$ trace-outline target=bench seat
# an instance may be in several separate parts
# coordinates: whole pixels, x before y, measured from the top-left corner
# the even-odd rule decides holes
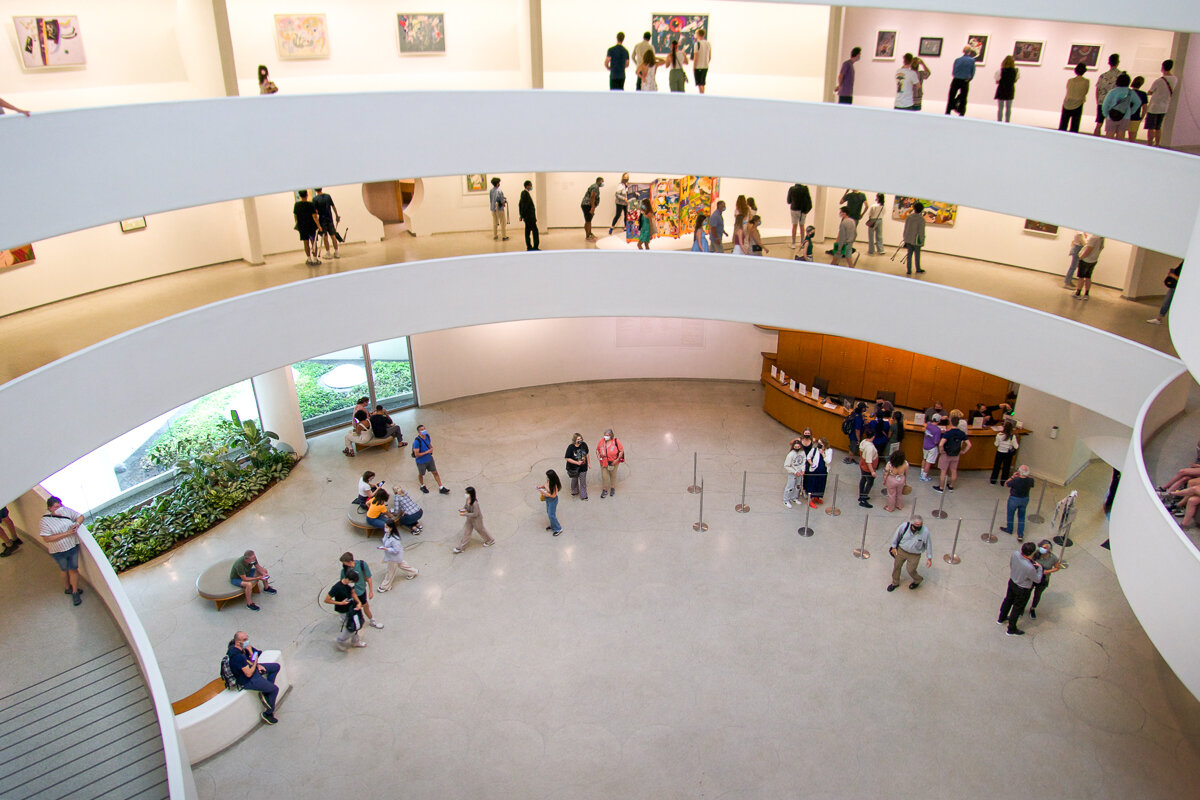
[[[385,451],[390,449],[395,440],[391,437],[385,438],[373,438],[365,442],[355,442],[355,453],[360,452],[363,448],[382,447]]]
[[[226,602],[244,597],[243,589],[233,586],[230,581],[230,573],[235,559],[227,559],[214,564],[202,572],[196,582],[198,594],[205,599],[214,601],[218,612]],[[260,589],[260,584],[256,582],[253,588],[253,593],[258,593]]]

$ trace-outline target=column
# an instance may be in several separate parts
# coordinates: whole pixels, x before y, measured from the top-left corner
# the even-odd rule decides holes
[[[264,430],[270,430],[278,435],[280,443],[289,445],[300,456],[304,456],[308,449],[291,366],[287,365],[251,379],[261,417],[260,424]]]
[[[542,25],[541,0],[529,0],[530,48],[530,85],[532,89],[544,89],[543,34]],[[547,195],[547,173],[538,172],[534,176],[534,202],[538,211],[540,232],[545,232],[549,229],[546,224],[549,214]]]

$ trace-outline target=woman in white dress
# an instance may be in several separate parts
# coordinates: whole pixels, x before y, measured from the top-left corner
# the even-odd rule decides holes
[[[656,78],[657,67],[664,64],[665,60],[657,58],[653,50],[647,50],[643,58],[642,64],[638,66],[637,75],[641,80],[640,91],[652,91],[656,92],[658,90]]]

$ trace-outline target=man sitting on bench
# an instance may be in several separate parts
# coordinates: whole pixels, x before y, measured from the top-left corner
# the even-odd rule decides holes
[[[400,427],[395,424],[382,405],[376,405],[374,412],[370,416],[370,423],[374,437],[378,439],[395,438],[398,448],[408,445],[403,439]]]
[[[247,606],[250,610],[257,611],[261,608],[253,602],[252,597],[253,589],[256,583],[261,582],[263,593],[274,594],[278,591],[269,585],[269,573],[258,563],[254,550],[247,550],[242,557],[233,563],[230,574],[230,581],[233,586],[242,588]]]
[[[276,676],[280,669],[280,665],[276,663],[259,663],[258,659],[263,651],[250,647],[248,634],[239,630],[229,644],[227,654],[231,671],[240,689],[260,692],[261,701],[265,709],[260,716],[266,724],[273,725],[278,721],[274,715],[275,704],[279,689],[275,683]]]

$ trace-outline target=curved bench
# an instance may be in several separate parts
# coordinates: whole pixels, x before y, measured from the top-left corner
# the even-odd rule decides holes
[[[365,530],[369,536],[373,529],[366,521],[366,508],[357,504],[352,502],[349,506],[347,514],[348,521],[354,528],[358,529]]]
[[[365,442],[355,442],[355,453],[360,452],[363,448],[382,447],[385,451],[390,449],[395,440],[391,437],[386,438],[373,438]]]
[[[261,714],[263,710],[258,692],[227,689],[221,679],[217,678],[192,695],[172,704],[176,727],[185,746],[190,763],[194,765],[230,747],[261,724]],[[276,700],[277,707],[290,687],[286,667],[281,661],[281,651],[264,651],[260,659],[263,663],[278,663],[282,666],[275,679],[279,690]]]
[[[230,572],[235,559],[228,559],[217,563],[204,570],[197,579],[196,584],[198,593],[202,598],[214,601],[218,612],[226,602],[244,597],[243,589],[233,586],[230,582]],[[256,582],[253,588],[253,593],[260,593],[260,585]]]

